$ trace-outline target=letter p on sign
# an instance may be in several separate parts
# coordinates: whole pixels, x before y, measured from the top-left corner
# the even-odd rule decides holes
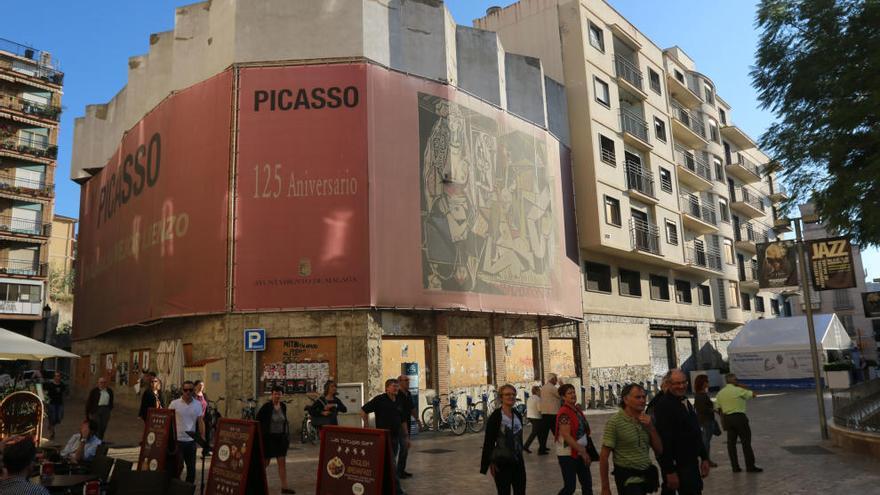
[[[265,351],[266,343],[265,329],[244,329],[244,351]]]

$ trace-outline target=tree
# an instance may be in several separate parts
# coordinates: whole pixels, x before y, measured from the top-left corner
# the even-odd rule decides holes
[[[756,56],[756,66],[751,73],[762,107],[773,111],[778,119],[761,138],[761,145],[776,161],[777,170],[790,186],[790,198],[784,207],[813,199],[822,218],[831,228],[863,245],[880,245],[880,81],[880,0],[762,0],[758,6],[757,27],[762,30]]]

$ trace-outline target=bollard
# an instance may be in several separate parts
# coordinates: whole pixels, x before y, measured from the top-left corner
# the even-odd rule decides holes
[[[608,388],[608,393],[607,391],[608,398],[606,404],[607,407],[609,407],[613,408],[615,405],[616,400],[615,402],[614,391],[613,387],[610,383],[607,388]]]
[[[595,409],[596,407],[596,390],[594,386],[590,386],[590,392],[589,409]]]
[[[599,401],[598,408],[603,409],[606,407],[605,393],[605,389],[604,387],[600,385],[599,389],[600,395]]]

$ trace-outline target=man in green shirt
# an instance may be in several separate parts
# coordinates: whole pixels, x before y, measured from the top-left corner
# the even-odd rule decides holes
[[[742,443],[747,472],[758,473],[764,471],[756,466],[754,454],[751,445],[751,432],[748,419],[746,415],[746,401],[751,399],[757,395],[745,386],[739,383],[735,374],[731,373],[725,376],[727,385],[716,394],[716,404],[723,414],[724,423],[727,433],[727,446],[733,472],[741,472],[736,445],[738,437]]]

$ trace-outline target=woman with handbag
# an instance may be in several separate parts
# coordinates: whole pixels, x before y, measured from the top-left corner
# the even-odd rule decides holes
[[[481,473],[490,472],[495,481],[498,495],[510,495],[512,490],[513,495],[524,495],[526,487],[526,475],[523,454],[523,420],[521,416],[514,408],[517,393],[516,388],[509,384],[505,384],[498,389],[498,394],[501,400],[501,407],[495,410],[488,418],[486,424],[481,463]]]
[[[645,413],[646,401],[645,389],[637,384],[628,384],[621,391],[620,409],[607,423],[604,432],[600,457],[600,471],[602,495],[611,495],[609,476],[609,458],[614,452],[614,477],[618,495],[642,495],[655,492],[659,487],[659,472],[649,458],[649,448],[653,448],[657,456],[662,455],[662,442],[650,416]]]
[[[283,387],[273,386],[271,393],[271,399],[261,407],[256,417],[260,424],[264,448],[264,462],[267,469],[272,458],[276,459],[282,488],[281,493],[288,494],[294,494],[295,490],[288,488],[286,473],[286,457],[289,446],[289,425],[287,417],[286,405],[282,400]]]
[[[346,413],[347,409],[343,402],[337,396],[337,386],[334,380],[328,380],[324,385],[322,396],[315,400],[309,409],[309,413],[312,419],[312,423],[319,431],[322,426],[331,425],[338,425],[338,413]]]
[[[570,384],[563,384],[558,391],[563,401],[556,418],[556,447],[558,459],[564,483],[563,488],[559,491],[559,495],[573,495],[579,480],[582,495],[592,495],[592,482],[590,470],[590,465],[593,460],[598,460],[598,453],[595,449],[590,438],[590,427],[585,417],[576,404],[577,396],[575,387]]]
[[[707,454],[711,457],[710,445],[712,437],[721,435],[721,431],[715,416],[713,403],[708,393],[709,383],[707,375],[698,375],[694,382],[695,398],[694,403],[694,407],[698,417],[702,434],[702,440],[706,450]],[[717,464],[710,459],[709,462],[710,467],[717,467]]]

